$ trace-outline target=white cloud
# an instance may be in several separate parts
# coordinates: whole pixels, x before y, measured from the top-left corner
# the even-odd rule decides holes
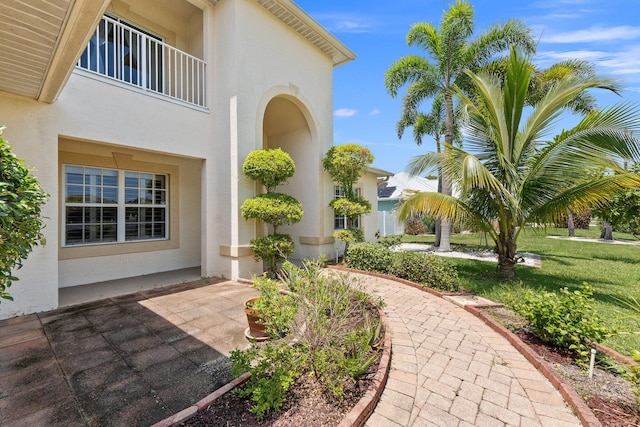
[[[366,33],[372,31],[374,26],[368,17],[349,14],[319,14],[314,16],[317,20],[331,32],[338,33]]]
[[[382,112],[378,109],[374,109],[368,114],[371,115],[378,115]]]
[[[354,109],[345,108],[341,108],[334,111],[334,116],[337,117],[351,117],[357,114],[358,111]]]
[[[623,40],[631,40],[640,38],[640,27],[634,26],[620,26],[612,27],[592,26],[591,28],[574,31],[563,32],[547,35],[542,34],[541,42],[546,43],[578,43],[605,42]]]
[[[569,51],[554,51],[540,52],[537,58],[540,65],[544,67],[549,66],[555,62],[570,59],[580,59],[589,61],[593,63],[605,74],[623,76],[636,75],[640,75],[640,45],[636,46],[631,46],[626,49],[615,52],[581,50]]]

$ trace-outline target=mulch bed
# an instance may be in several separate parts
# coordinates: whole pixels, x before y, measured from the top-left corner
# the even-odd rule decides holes
[[[227,393],[215,401],[207,408],[185,422],[180,426],[191,427],[222,426],[227,427],[252,427],[263,426],[286,427],[313,426],[321,427],[336,426],[359,401],[371,384],[373,376],[377,372],[378,362],[372,365],[364,376],[358,381],[345,388],[345,397],[341,400],[337,400],[323,392],[320,385],[310,376],[300,377],[290,391],[286,402],[281,410],[277,412],[271,412],[259,421],[254,414],[250,412],[251,402],[246,399],[239,399],[234,392]]]

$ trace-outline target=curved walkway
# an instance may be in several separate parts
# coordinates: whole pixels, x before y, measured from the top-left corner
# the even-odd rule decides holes
[[[580,422],[551,383],[503,337],[473,315],[457,305],[423,291],[387,279],[352,273],[359,278],[370,293],[382,297],[387,304],[385,308],[392,334],[392,361],[388,380],[378,405],[366,424],[370,427],[415,426],[442,426],[447,427],[490,426],[581,426]]]

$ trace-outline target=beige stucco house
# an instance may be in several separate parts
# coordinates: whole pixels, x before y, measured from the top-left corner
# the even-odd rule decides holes
[[[322,169],[321,158],[333,143],[332,69],[355,58],[352,52],[290,0],[31,0],[3,3],[0,18],[0,123],[6,127],[4,134],[18,156],[25,159],[51,197],[45,208],[47,246],[36,248],[19,272],[20,280],[10,289],[15,301],[0,303],[0,318],[56,308],[61,288],[196,267],[202,275],[235,279],[262,272],[249,247],[249,240],[264,232],[261,225],[241,219],[238,206],[261,190],[242,175],[241,164],[251,149],[279,147],[291,154],[297,173],[282,190],[303,202],[304,220],[284,230],[294,236],[297,259],[335,253],[336,245],[331,237],[336,221],[328,203],[335,194],[333,183]],[[368,175],[361,184],[365,198],[376,199],[375,176]],[[369,239],[377,229],[375,214],[362,219]]]

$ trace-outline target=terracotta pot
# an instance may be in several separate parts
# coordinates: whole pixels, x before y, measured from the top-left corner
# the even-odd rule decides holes
[[[250,337],[257,339],[263,339],[268,338],[268,335],[265,331],[265,325],[260,322],[260,317],[257,309],[251,307],[252,303],[253,303],[262,297],[257,296],[249,299],[244,302],[244,310],[248,320],[249,328],[248,333]]]

